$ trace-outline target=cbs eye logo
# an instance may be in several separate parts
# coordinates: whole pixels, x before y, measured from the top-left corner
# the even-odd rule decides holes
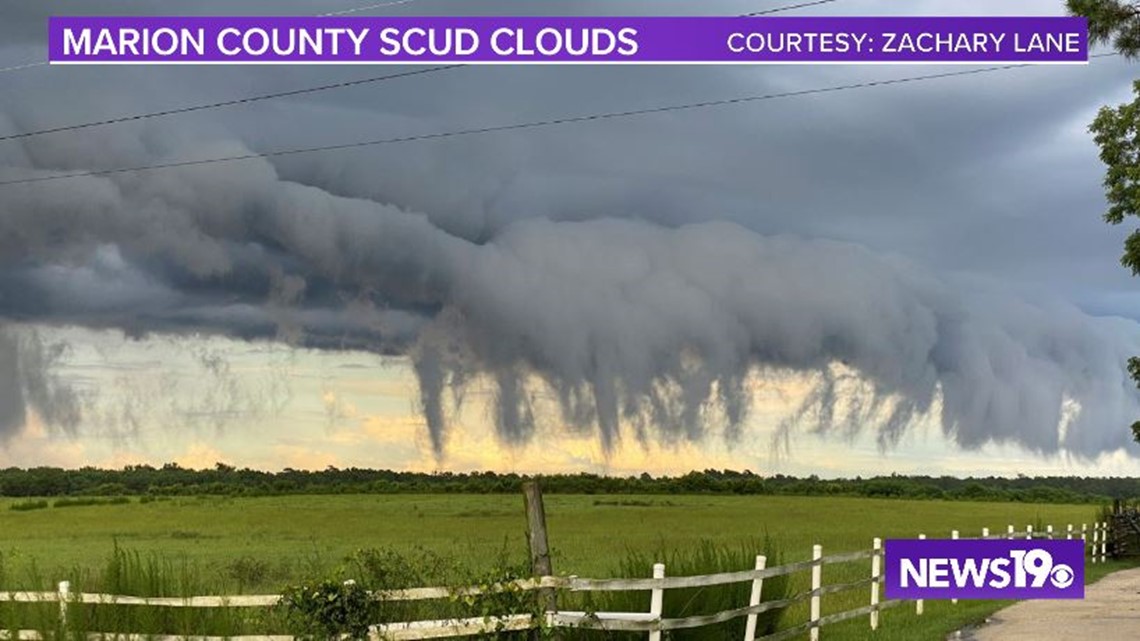
[[[1062,564],[1055,565],[1050,573],[1050,581],[1057,589],[1065,589],[1071,586],[1075,579],[1075,574],[1070,566]]]

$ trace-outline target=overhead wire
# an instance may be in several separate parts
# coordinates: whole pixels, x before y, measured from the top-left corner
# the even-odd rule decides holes
[[[322,152],[328,152],[514,131],[547,128],[582,123],[631,118],[663,113],[703,109],[864,89],[884,87],[943,79],[979,75],[1032,66],[1027,64],[1005,65],[829,86],[816,88],[630,110],[605,112],[574,116],[387,138],[319,146],[276,150],[204,159],[180,161],[103,170],[85,171],[0,181],[0,187],[50,182],[73,179],[189,167]],[[1114,57],[1115,52],[1091,56],[1095,58]]]
[[[584,115],[370,140],[357,142],[278,150],[196,160],[192,160],[101,170],[78,172],[0,181],[0,187],[72,179],[243,161],[257,159],[462,137],[521,130],[545,128],[597,121],[630,118],[677,111],[686,111],[847,91],[990,73],[1032,66],[1027,64],[1010,64],[982,68],[862,82],[816,88],[631,110],[597,113]],[[360,85],[379,81],[434,73],[466,66],[460,63],[405,72],[243,98],[41,130],[0,137],[3,141],[219,108]],[[751,13],[744,16],[762,15],[836,2],[838,0],[815,0]],[[351,12],[405,3],[414,0],[357,7]],[[1096,54],[1090,58],[1103,58],[1119,55],[1115,53]]]
[[[370,84],[415,76],[423,76],[468,66],[461,63],[435,66],[408,72],[392,73],[346,81],[214,102],[124,116],[12,134],[0,135],[0,142],[15,140],[84,129],[191,113],[260,102]],[[777,13],[812,5],[835,2],[839,0],[817,0],[816,2],[783,6],[740,16],[749,17],[756,15]],[[419,0],[400,0],[400,1],[365,6],[330,14],[321,14],[322,17],[358,12],[370,9],[400,5]]]
[[[762,10],[743,14],[741,17],[754,17],[773,14],[797,9],[806,8],[834,3],[839,0],[816,0],[812,1],[789,5],[766,10]]]
[[[269,100],[302,95],[402,78],[424,75],[458,68],[464,65],[454,64],[395,73],[317,86],[228,100],[131,115],[107,119],[0,136],[0,142],[117,124],[209,110],[232,106],[244,105]]]

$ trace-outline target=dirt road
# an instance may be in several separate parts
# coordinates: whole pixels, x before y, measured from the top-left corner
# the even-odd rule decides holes
[[[990,623],[961,637],[974,641],[1069,641],[1090,639],[1095,641],[1140,640],[1140,569],[1115,573],[1088,587],[1085,601],[1030,601],[1017,604],[995,614]]]

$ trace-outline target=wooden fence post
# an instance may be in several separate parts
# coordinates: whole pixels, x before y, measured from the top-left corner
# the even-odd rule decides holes
[[[953,530],[951,534],[951,539],[955,541],[959,539],[959,531],[957,530]],[[958,603],[958,599],[952,599],[952,604],[956,604]]]
[[[1013,525],[1009,525],[1007,530],[1008,536],[1008,540],[1009,538],[1011,540],[1015,538],[1015,529]]]
[[[1067,540],[1071,540],[1073,539],[1074,527],[1072,524],[1068,524],[1067,527]]]
[[[1101,543],[1101,556],[1100,561],[1102,564],[1106,562],[1107,538],[1110,531],[1108,522],[1104,522],[1102,530]]]
[[[1093,533],[1092,538],[1092,556],[1091,563],[1096,565],[1097,561],[1097,550],[1099,539],[1099,534],[1100,530],[1099,523],[1094,523]]]
[[[70,591],[70,585],[69,581],[63,581],[58,583],[59,607],[59,617],[61,629],[66,633],[68,624],[68,602]]]
[[[527,522],[527,536],[530,549],[532,574],[538,579],[554,575],[550,557],[544,505],[541,489],[537,481],[527,481],[523,485],[525,507]],[[556,591],[552,588],[539,591],[539,606],[548,614],[557,611]]]
[[[664,588],[654,588],[651,593],[650,614],[656,615],[658,626],[663,615]],[[653,566],[653,579],[665,579],[665,564],[658,563]],[[649,641],[661,641],[662,637],[662,633],[659,627],[649,633]]]
[[[921,616],[924,612],[924,600],[920,599],[916,601],[916,614]],[[926,535],[921,533],[918,537],[919,540],[926,540]]]
[[[872,569],[871,578],[872,578],[870,604],[872,609],[870,615],[870,625],[872,630],[877,630],[879,626],[879,616],[880,588],[882,539],[876,537],[873,541]]]
[[[763,579],[755,579],[752,584],[752,590],[749,603],[749,607],[754,607],[760,605],[762,601],[762,595]],[[747,619],[745,641],[755,641],[758,623],[758,614],[750,614]],[[761,571],[766,568],[766,556],[756,556],[755,570]]]
[[[820,562],[823,556],[821,544],[813,546],[813,558],[814,564],[812,567],[812,591],[810,613],[812,626],[810,632],[811,641],[818,641],[820,636],[820,630],[818,623],[821,618],[821,596],[818,591],[822,588],[822,565]]]
[[[1026,540],[1032,540],[1033,538],[1033,526],[1031,525],[1027,525],[1026,530]]]
[[[982,538],[985,539],[989,539],[990,537],[990,528],[986,527],[982,529]]]
[[[1046,529],[1047,537],[1047,539],[1052,540],[1054,537],[1054,529],[1052,525],[1048,525]]]

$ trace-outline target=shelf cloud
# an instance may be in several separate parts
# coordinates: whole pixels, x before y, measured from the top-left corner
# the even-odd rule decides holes
[[[65,351],[15,327],[78,327],[119,331],[130,337],[207,335],[408,357],[419,382],[419,401],[437,456],[447,456],[449,406],[475,379],[493,382],[495,429],[508,444],[526,442],[545,419],[575,431],[593,430],[608,449],[625,433],[670,443],[741,434],[748,419],[752,375],[806,372],[816,383],[807,407],[821,431],[875,430],[889,446],[922,418],[934,415],[952,441],[966,449],[1007,442],[1044,455],[1062,451],[1088,458],[1130,447],[1127,426],[1140,417],[1140,394],[1125,372],[1126,358],[1140,353],[1140,310],[1118,304],[1130,283],[1113,263],[1120,241],[1096,220],[1100,198],[1095,150],[1073,142],[1102,96],[1127,87],[1132,70],[1099,64],[1079,69],[1022,70],[1003,77],[899,88],[816,99],[765,103],[763,112],[725,110],[359,150],[0,186],[0,439],[18,433],[31,411],[67,434],[82,429],[84,398],[52,374]],[[763,70],[478,69],[300,98],[0,143],[0,182],[177,162],[546,118],[836,84],[832,70]],[[301,70],[257,75],[247,69],[53,69],[16,78],[0,97],[0,135],[190,104],[356,78],[359,70]],[[13,56],[35,42],[40,16],[28,7],[1,28]],[[534,398],[541,387],[555,397],[559,415],[548,418]],[[874,69],[851,71],[843,83],[877,77]],[[567,3],[556,10],[598,10],[600,3]],[[859,378],[855,388],[836,379],[837,366]]]

